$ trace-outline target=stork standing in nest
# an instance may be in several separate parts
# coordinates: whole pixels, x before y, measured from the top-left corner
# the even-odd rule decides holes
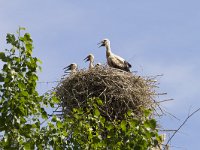
[[[131,64],[126,61],[126,60],[119,56],[112,53],[110,45],[110,41],[107,39],[102,40],[99,44],[102,44],[98,47],[105,46],[106,48],[106,56],[108,65],[111,67],[123,70],[129,72],[130,72]]]
[[[89,61],[89,69],[95,68],[94,67],[94,63],[93,65],[94,61],[94,55],[92,54],[90,54],[84,59],[86,62]]]
[[[76,63],[73,63],[68,66],[64,68],[63,68],[65,73],[68,73],[68,71],[72,71],[70,72],[73,73],[77,72],[78,67]]]
[[[96,63],[98,64],[94,65],[94,55],[92,54],[90,54],[84,59],[87,63],[87,61],[91,62],[89,64],[89,69],[93,69],[92,68],[101,66],[101,63]]]

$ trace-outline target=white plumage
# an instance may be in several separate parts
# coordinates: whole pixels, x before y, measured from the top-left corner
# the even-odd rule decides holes
[[[90,54],[84,59],[86,62],[89,61],[89,69],[94,68],[94,63],[93,65],[94,61],[94,55],[92,54]]]
[[[70,69],[71,73],[73,73],[77,72],[78,66],[76,63],[73,63],[68,66],[64,68],[63,68],[65,73],[67,73]]]
[[[105,39],[101,41],[100,44],[101,44],[100,47],[103,46],[107,47],[106,48],[106,54],[107,62],[110,67],[117,68],[125,71],[130,72],[131,64],[126,61],[126,60],[119,56],[112,53],[110,45],[110,41],[107,39]]]

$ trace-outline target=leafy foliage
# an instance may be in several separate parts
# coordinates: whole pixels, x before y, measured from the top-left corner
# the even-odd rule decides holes
[[[38,77],[36,72],[42,68],[38,64],[42,62],[38,58],[32,57],[33,45],[33,41],[28,33],[21,35],[21,31],[25,28],[19,28],[17,37],[13,34],[7,34],[6,41],[12,47],[4,52],[0,52],[0,59],[3,63],[3,67],[0,76],[0,132],[2,136],[0,143],[0,149],[23,149],[27,150],[34,149],[53,149],[57,150],[62,149],[126,149],[145,150],[155,146],[159,143],[161,139],[156,128],[156,120],[150,117],[151,115],[151,110],[145,110],[145,114],[143,118],[136,118],[133,112],[130,110],[124,114],[124,119],[121,121],[118,120],[110,121],[100,114],[100,106],[105,104],[98,98],[88,99],[86,107],[74,108],[72,114],[73,117],[66,116],[61,119],[54,115],[50,120],[46,111],[45,108],[49,106],[53,108],[60,100],[56,98],[53,93],[40,96],[36,89]]]
[[[38,63],[42,62],[37,58],[32,56],[33,47],[32,42],[33,42],[30,36],[30,34],[26,33],[22,36],[20,34],[24,28],[19,28],[18,33],[17,39],[14,34],[7,34],[6,41],[7,39],[7,44],[11,45],[11,49],[6,49],[5,52],[0,52],[0,59],[4,62],[0,78],[1,83],[0,88],[0,132],[2,133],[3,137],[0,143],[1,147],[5,149],[9,149],[14,148],[19,149],[23,148],[25,149],[29,149],[33,147],[31,143],[34,142],[32,138],[40,128],[40,118],[47,119],[47,113],[42,106],[43,102],[43,96],[39,96],[38,92],[36,91],[37,79],[38,81],[37,71],[39,68]]]
[[[69,146],[72,149],[126,149],[145,150],[156,145],[161,142],[161,138],[158,134],[158,130],[156,128],[156,120],[149,118],[151,111],[146,109],[146,115],[142,118],[139,119],[134,117],[134,113],[128,111],[124,116],[124,120],[117,120],[111,121],[107,120],[102,116],[100,114],[99,106],[104,104],[99,98],[88,99],[88,103],[86,108],[79,108],[73,110],[73,118],[65,117],[65,126],[67,129],[66,135],[68,135],[66,142],[66,146],[69,150]]]

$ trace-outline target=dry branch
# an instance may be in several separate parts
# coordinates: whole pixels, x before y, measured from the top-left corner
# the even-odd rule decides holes
[[[187,117],[183,122],[178,128],[178,129],[174,131],[174,132],[167,142],[166,145],[170,144],[169,143],[179,130],[183,127],[190,117],[191,117],[196,113],[199,111],[200,111],[200,108],[199,108],[193,112],[187,116]]]

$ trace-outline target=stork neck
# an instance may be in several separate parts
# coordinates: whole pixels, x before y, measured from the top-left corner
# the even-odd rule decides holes
[[[92,61],[90,61],[89,65],[89,69],[93,68],[94,66]]]
[[[111,53],[111,48],[109,44],[105,46],[106,48],[106,54],[108,58],[110,56],[112,52]]]
[[[76,72],[76,69],[72,69],[71,71],[71,75],[72,74]]]

